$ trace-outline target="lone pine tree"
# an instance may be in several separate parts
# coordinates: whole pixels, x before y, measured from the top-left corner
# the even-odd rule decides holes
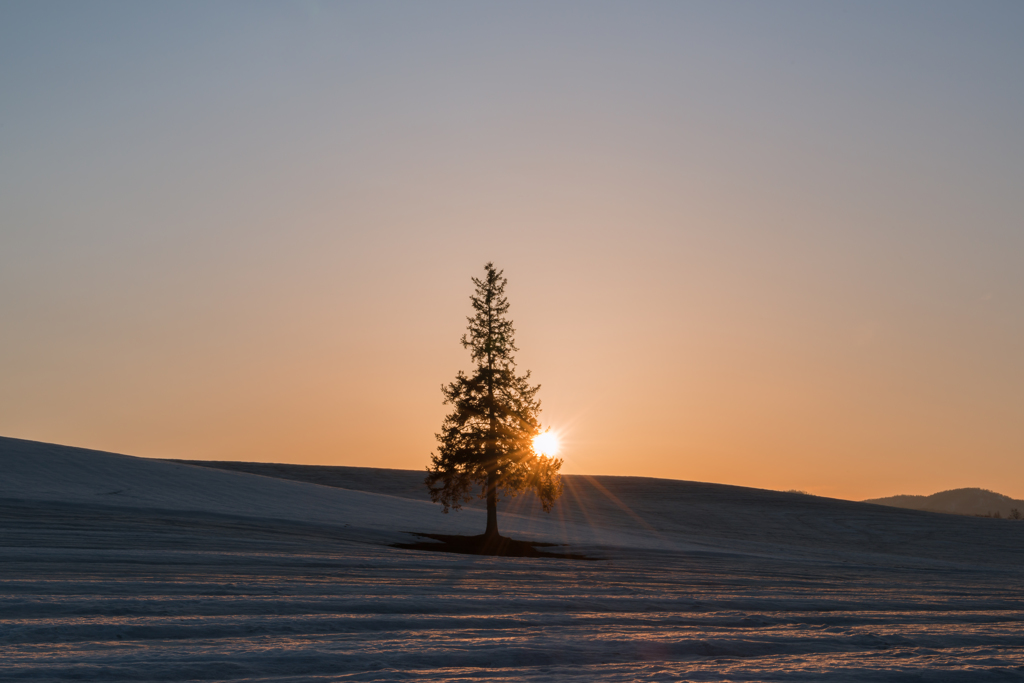
[[[433,501],[441,503],[445,513],[476,497],[486,498],[487,516],[485,538],[498,539],[497,502],[501,494],[510,498],[530,489],[537,495],[545,511],[549,511],[563,489],[559,475],[562,460],[539,455],[533,451],[533,439],[543,431],[539,422],[540,402],[535,398],[540,386],[530,384],[530,371],[516,375],[514,332],[512,321],[507,318],[508,303],[503,291],[508,280],[488,262],[483,279],[472,278],[477,289],[471,299],[474,315],[468,318],[468,331],[461,339],[462,345],[469,350],[476,367],[470,376],[460,371],[454,381],[442,387],[445,403],[453,406],[453,410],[445,419],[437,438],[440,444],[427,471],[426,483]]]

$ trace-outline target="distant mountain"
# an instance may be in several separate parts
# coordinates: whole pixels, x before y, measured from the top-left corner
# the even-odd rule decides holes
[[[936,493],[928,496],[916,495],[902,495],[866,500],[862,502],[895,507],[952,514],[971,515],[1010,517],[1014,509],[1024,516],[1024,500],[1018,500],[986,489],[976,488],[960,488]]]

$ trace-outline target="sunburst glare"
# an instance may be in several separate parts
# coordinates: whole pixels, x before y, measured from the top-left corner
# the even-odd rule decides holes
[[[533,440],[533,449],[538,455],[545,456],[552,456],[557,454],[560,449],[560,444],[557,435],[549,431],[538,435]]]

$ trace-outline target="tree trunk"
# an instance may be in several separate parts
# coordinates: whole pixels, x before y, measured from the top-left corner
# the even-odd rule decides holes
[[[485,534],[485,539],[495,539],[499,537],[497,522],[497,465],[496,461],[497,451],[496,443],[497,427],[497,419],[495,414],[494,381],[494,358],[491,343],[493,339],[494,316],[492,298],[493,291],[490,285],[490,274],[489,285],[486,295],[488,332],[487,369],[488,405],[489,423],[488,442],[485,450],[488,460],[486,490],[487,520]]]
[[[499,535],[497,521],[497,496],[496,492],[497,484],[497,472],[494,470],[488,470],[487,474],[486,493],[487,518],[485,534],[486,538],[497,538]]]

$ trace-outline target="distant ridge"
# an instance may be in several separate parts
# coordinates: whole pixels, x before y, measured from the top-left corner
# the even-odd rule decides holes
[[[900,495],[866,500],[862,502],[902,508],[951,514],[1010,517],[1014,508],[1024,515],[1024,500],[1018,500],[983,488],[960,488],[939,492],[928,496],[918,495]]]

